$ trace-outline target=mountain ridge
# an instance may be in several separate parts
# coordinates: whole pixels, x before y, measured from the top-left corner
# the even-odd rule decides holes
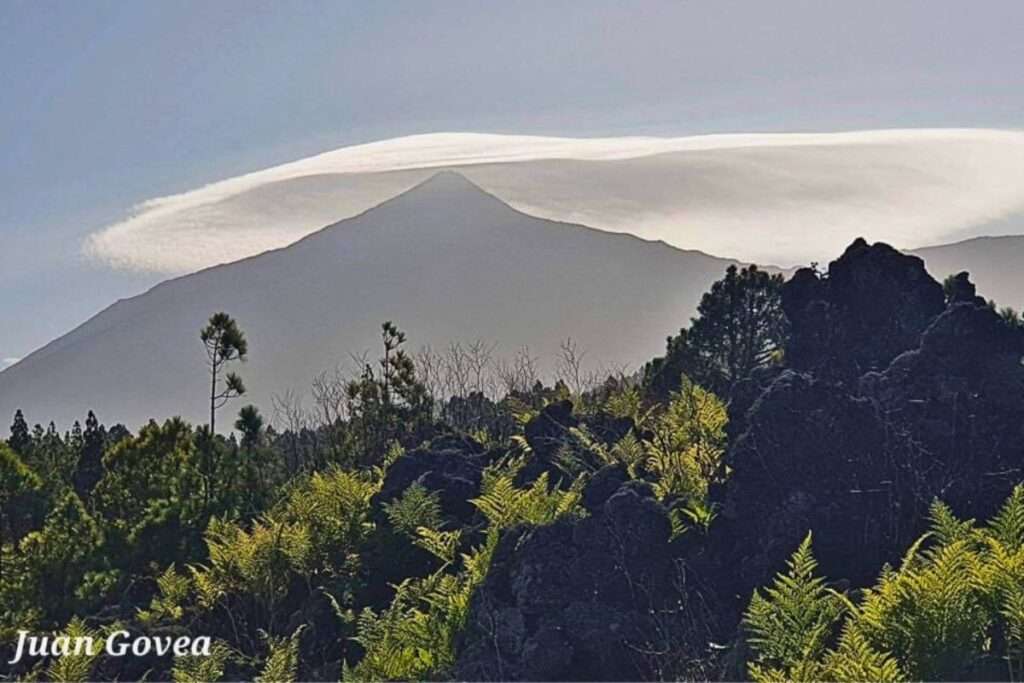
[[[454,171],[441,171],[356,216],[331,223],[290,245],[166,280],[141,293],[118,301],[0,373],[0,414],[23,408],[39,420],[68,424],[94,408],[103,420],[129,422],[152,415],[203,420],[203,358],[197,335],[207,316],[221,309],[235,316],[249,334],[254,351],[252,361],[240,369],[254,391],[244,399],[268,411],[270,394],[291,389],[306,393],[313,377],[353,354],[375,348],[380,323],[391,318],[409,333],[411,349],[479,338],[502,343],[505,356],[525,345],[543,355],[548,371],[560,340],[573,336],[598,362],[635,367],[663,351],[664,338],[688,323],[703,292],[730,266],[742,262],[633,235],[531,216]],[[976,237],[954,244],[906,251],[922,257],[935,277],[969,269],[982,294],[1008,305],[1020,279],[1013,267],[1015,250],[996,249],[1012,281],[1000,285],[978,264],[988,258],[975,252],[992,242]],[[999,244],[1019,245],[1024,258],[1024,238],[998,237]],[[135,412],[134,403],[150,403],[145,414]],[[764,265],[771,272],[793,272]]]
[[[598,342],[593,358],[635,366],[662,349],[664,337],[684,324],[704,288],[735,261],[628,235],[528,216],[454,172],[443,172],[359,215],[329,225],[286,247],[167,280],[136,296],[120,300],[0,373],[0,412],[31,406],[35,419],[68,422],[94,407],[108,420],[121,420],[126,400],[110,397],[123,390],[142,398],[165,391],[178,402],[164,401],[154,414],[201,418],[194,399],[202,395],[153,371],[151,364],[166,364],[168,375],[203,374],[197,331],[204,317],[222,308],[237,317],[258,351],[241,373],[254,375],[254,401],[266,410],[268,393],[307,385],[315,373],[308,362],[293,372],[270,372],[276,387],[260,380],[259,363],[268,362],[264,345],[270,339],[278,363],[290,353],[320,355],[322,371],[344,354],[371,348],[380,322],[391,318],[409,332],[412,347],[477,337],[526,344],[552,355],[555,341],[572,335],[588,346],[588,337],[609,338],[616,324],[629,329],[616,335],[630,341]],[[667,287],[681,286],[686,304],[650,304],[662,276]],[[493,314],[497,310],[514,310],[530,335],[508,326]],[[321,346],[281,331],[290,324],[324,340]],[[310,297],[318,315],[301,314],[295,304]],[[87,365],[95,364],[124,383],[112,385]],[[339,321],[351,314],[361,331],[342,330]],[[384,296],[368,307],[359,298],[372,295],[376,287]],[[46,386],[62,386],[59,398],[43,397]],[[170,318],[188,322],[184,332],[169,328]],[[603,277],[622,284],[622,292],[597,281]],[[456,299],[463,312],[451,310],[444,298]],[[100,349],[114,345],[128,360]],[[133,388],[139,377],[148,388],[144,393]],[[293,301],[275,292],[280,288],[290,289]],[[337,300],[340,311],[331,311],[326,300]],[[550,325],[553,331],[542,336],[538,331]],[[604,305],[615,313],[591,310]],[[544,312],[535,320],[531,306]],[[328,345],[338,349],[338,354],[325,353]],[[652,265],[658,277],[644,273]],[[224,297],[222,287],[235,288]],[[192,343],[190,353],[178,350]],[[487,266],[473,270],[479,260]]]
[[[1024,260],[1024,235],[993,235],[974,237],[951,243],[918,248],[907,251],[924,259],[928,269],[940,282],[945,276],[963,271],[969,272],[978,289],[978,293],[984,297],[995,301],[1001,306],[1009,306],[1021,311],[1024,306],[1024,277],[1020,265]]]
[[[215,270],[240,264],[255,262],[271,254],[284,251],[316,237],[321,234],[397,200],[408,194],[429,186],[431,182],[458,181],[467,187],[489,197],[506,209],[523,216],[538,218],[512,206],[493,193],[479,186],[457,171],[441,170],[400,193],[345,219],[327,225],[299,239],[294,243],[232,261],[209,266],[191,273],[170,277],[135,295],[121,298],[99,311],[87,320],[20,359],[20,363],[37,356],[44,357],[47,349],[87,326],[102,315],[181,280]],[[634,240],[638,243],[658,245],[682,254],[718,259],[740,265],[748,265],[741,261],[727,257],[708,253],[698,249],[686,249],[668,243],[661,239],[654,240],[627,233],[612,232],[578,223],[548,219],[542,219],[551,224],[592,231],[629,241]],[[795,269],[768,264],[758,266],[771,272],[787,273]],[[0,375],[19,364],[15,363],[7,368],[0,369]]]

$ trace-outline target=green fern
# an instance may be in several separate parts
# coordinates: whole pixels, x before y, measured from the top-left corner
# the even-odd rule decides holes
[[[439,531],[425,527],[418,527],[417,532],[416,544],[442,561],[445,566],[450,565],[455,561],[462,532],[461,530],[449,531]]]
[[[814,628],[813,614],[821,614],[822,586],[810,578],[813,567],[808,547],[802,546],[790,564],[789,575],[779,578],[764,598],[756,593],[746,616],[756,656],[750,673],[759,680],[818,678],[841,680],[956,679],[968,675],[975,664],[998,656],[1006,660],[1009,680],[1021,680],[1024,670],[1024,489],[1017,487],[986,528],[956,518],[948,507],[937,502],[931,508],[932,528],[906,551],[900,568],[884,567],[875,586],[863,592],[858,605],[845,596],[833,594],[844,606],[845,622],[836,648],[822,650],[821,630]]]
[[[297,678],[299,659],[300,636],[305,627],[304,625],[298,627],[292,635],[286,638],[267,638],[269,652],[262,671],[255,679],[256,683],[293,683]]]
[[[944,545],[959,541],[968,541],[975,533],[974,520],[960,521],[955,517],[949,507],[937,500],[931,504],[929,515],[931,526],[931,533],[939,543]]]
[[[857,626],[875,648],[895,653],[910,677],[931,680],[961,676],[962,667],[980,652],[991,619],[983,603],[983,597],[975,582],[977,558],[966,541],[961,540],[926,551],[922,561],[884,575],[876,588],[866,592],[857,616]]]
[[[989,535],[1009,549],[1014,552],[1024,547],[1024,485],[1017,485],[1008,499],[997,514],[988,525]]]
[[[716,506],[701,499],[692,499],[681,505],[672,506],[669,511],[669,517],[672,529],[672,539],[692,530],[696,530],[705,535],[709,534],[712,523],[717,516]]]
[[[310,528],[297,523],[285,523],[268,517],[255,522],[249,532],[236,524],[215,519],[211,521],[206,537],[210,564],[192,568],[194,582],[198,590],[201,605],[212,606],[223,596],[231,593],[251,595],[271,612],[273,606],[285,597],[292,575],[309,576],[313,568],[312,559],[313,545]]]
[[[420,680],[437,676],[454,665],[454,641],[465,624],[472,587],[464,577],[438,572],[424,579],[407,579],[398,586],[390,608],[378,614],[367,608],[358,618],[358,636],[354,639],[366,648],[364,656],[357,666],[343,671],[344,680],[358,681],[375,680]]]
[[[773,585],[762,592],[755,592],[744,619],[745,625],[751,634],[749,641],[758,655],[750,665],[750,675],[757,681],[785,679],[790,680],[820,680],[824,673],[824,666],[821,662],[844,609],[844,603],[826,588],[824,579],[814,575],[817,567],[811,548],[811,534],[808,534],[789,561],[787,572],[778,574]]]
[[[61,656],[55,657],[46,670],[45,679],[61,683],[84,683],[93,679],[93,669],[104,648],[104,639],[100,631],[88,628],[80,618],[76,616],[67,625],[62,633],[55,638],[66,639],[70,643],[85,642],[78,639],[91,638],[93,643],[91,653],[84,648],[76,648]]]
[[[411,538],[416,538],[418,528],[423,527],[431,529],[439,529],[442,523],[442,512],[439,496],[436,492],[427,490],[422,484],[416,482],[409,486],[399,498],[383,506],[386,515],[392,527],[397,531]]]
[[[1020,680],[1024,673],[1024,590],[1017,587],[1005,594],[999,612],[1006,624],[1007,651],[1006,656],[1010,680]]]
[[[552,489],[547,473],[541,474],[527,490],[515,487],[514,478],[522,464],[514,463],[485,471],[480,496],[469,501],[485,516],[491,528],[505,529],[520,523],[539,525],[548,524],[563,516],[583,514],[579,505],[585,480],[582,476],[577,478],[568,490]]]
[[[485,472],[481,495],[470,501],[486,518],[490,524],[499,528],[505,528],[514,524],[518,519],[522,505],[523,492],[515,487],[511,476],[501,476],[489,478]]]
[[[455,639],[466,625],[472,593],[485,578],[502,530],[517,524],[547,524],[563,517],[583,514],[579,505],[584,478],[579,477],[567,491],[552,488],[546,475],[539,477],[529,488],[515,487],[514,480],[523,465],[523,460],[514,458],[485,469],[479,497],[471,501],[489,522],[483,544],[466,553],[457,554],[463,536],[461,530],[445,531],[423,527],[418,528],[416,543],[443,561],[442,567],[424,579],[407,579],[397,586],[391,605],[380,613],[366,608],[357,619],[357,640],[366,652],[356,667],[343,667],[343,681],[384,680],[422,680],[447,675],[455,662]]]
[[[210,683],[220,680],[224,674],[225,667],[231,655],[230,649],[222,643],[216,643],[211,647],[209,656],[187,656],[176,658],[171,672],[173,683]]]
[[[836,650],[828,653],[824,659],[824,672],[822,678],[828,680],[857,682],[870,681],[881,683],[895,683],[907,679],[898,662],[890,653],[876,650],[862,633],[848,622],[844,628],[840,642]]]
[[[151,624],[163,619],[174,621],[180,620],[184,614],[184,607],[192,593],[192,582],[189,577],[178,573],[173,563],[157,580],[158,593],[152,600],[149,610],[139,610],[138,615],[141,622],[145,624]]]
[[[645,413],[643,403],[643,396],[638,386],[630,384],[615,391],[609,395],[604,404],[604,410],[613,416],[621,418],[626,417],[633,419],[635,424],[639,425],[644,422]]]

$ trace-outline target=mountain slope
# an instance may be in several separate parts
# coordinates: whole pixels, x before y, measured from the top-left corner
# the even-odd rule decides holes
[[[30,422],[54,420],[65,426],[94,408],[102,420],[137,426],[146,418],[179,415],[202,421],[208,379],[198,331],[211,313],[223,309],[235,317],[250,339],[250,361],[239,368],[251,392],[243,399],[269,411],[271,393],[292,389],[305,392],[315,374],[367,349],[376,354],[380,322],[392,319],[409,334],[411,348],[477,338],[501,343],[496,353],[509,355],[524,344],[543,360],[552,361],[561,340],[571,336],[587,349],[593,363],[638,365],[663,350],[664,339],[688,321],[702,292],[733,262],[629,236],[535,218],[519,212],[454,173],[442,173],[367,212],[325,228],[288,247],[162,283],[143,295],[116,303],[80,327],[0,373],[0,417],[23,407]]]
[[[924,259],[928,270],[940,282],[945,276],[966,270],[971,274],[971,279],[977,286],[978,294],[988,299],[994,299],[1000,307],[1008,305],[1020,311],[1024,305],[1024,236],[1003,236],[999,237],[979,237],[951,244],[917,249],[910,252]]]

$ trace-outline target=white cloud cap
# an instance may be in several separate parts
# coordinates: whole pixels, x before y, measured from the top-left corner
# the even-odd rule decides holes
[[[584,139],[459,133],[419,135],[344,148],[141,203],[129,218],[94,233],[84,243],[87,255],[118,268],[179,274],[284,246],[322,227],[365,210],[415,184],[440,167],[455,168],[517,208],[536,215],[659,240],[681,247],[747,260],[785,264],[831,259],[856,235],[910,247],[975,236],[971,230],[1024,211],[1024,132],[980,129],[916,129],[817,134],[739,134],[671,138],[633,137]]]

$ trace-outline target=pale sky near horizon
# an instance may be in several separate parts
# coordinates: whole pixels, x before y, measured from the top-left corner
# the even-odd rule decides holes
[[[350,144],[428,131],[472,131],[584,136],[679,135],[714,132],[819,131],[903,127],[1024,127],[1024,3],[1014,0],[981,1],[739,2],[359,2],[47,2],[7,0],[0,5],[0,150],[0,291],[4,292],[5,325],[0,326],[0,367],[67,331],[116,299],[138,293],[162,276],[118,273],[82,260],[81,243],[90,232],[119,219],[141,201]]]

